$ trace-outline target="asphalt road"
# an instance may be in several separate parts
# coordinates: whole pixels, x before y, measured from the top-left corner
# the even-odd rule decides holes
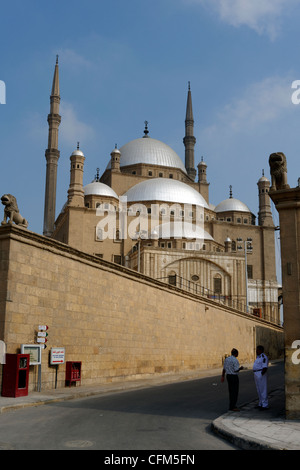
[[[126,452],[141,450],[177,451],[191,453],[198,450],[235,450],[234,446],[213,434],[210,428],[212,421],[227,411],[228,403],[227,383],[221,384],[219,376],[138,390],[62,402],[28,408],[0,415],[0,450],[83,450],[128,451]],[[240,376],[240,385],[239,404],[247,403],[257,398],[252,371],[241,371]],[[268,374],[269,391],[282,386],[284,379],[283,364],[278,363],[270,367]],[[112,453],[107,452],[107,457],[111,458]]]

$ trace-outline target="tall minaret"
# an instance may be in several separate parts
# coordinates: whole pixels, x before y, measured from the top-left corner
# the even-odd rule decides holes
[[[261,226],[274,226],[273,217],[272,218],[271,200],[269,196],[270,185],[270,181],[264,176],[264,172],[263,170],[262,175],[257,184],[258,185],[259,197],[259,201],[258,224]]]
[[[185,127],[185,136],[183,141],[185,148],[185,167],[187,171],[188,176],[194,181],[196,176],[196,170],[194,167],[194,147],[196,142],[196,138],[194,136],[194,123],[192,105],[192,100],[190,86],[190,82],[188,82],[188,91],[186,112]]]
[[[60,94],[59,87],[59,79],[58,56],[56,56],[56,62],[50,99],[50,113],[48,116],[49,131],[48,136],[48,147],[45,153],[47,163],[46,170],[45,200],[44,213],[44,222],[43,235],[50,237],[54,231],[56,200],[57,167],[57,165],[60,154],[58,148],[58,129],[61,121],[61,117],[59,114]]]

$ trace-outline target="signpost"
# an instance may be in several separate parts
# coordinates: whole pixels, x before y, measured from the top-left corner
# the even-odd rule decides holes
[[[57,383],[58,365],[60,364],[64,364],[65,362],[65,348],[63,347],[57,347],[55,348],[51,348],[50,355],[50,363],[51,365],[55,365],[56,369],[55,380],[55,390],[57,387]]]
[[[48,326],[46,325],[39,325],[37,335],[36,342],[40,344],[41,344],[40,348],[46,349],[47,347],[47,345],[46,345],[48,333],[47,334]],[[41,363],[39,363],[38,366],[38,391],[41,391]]]

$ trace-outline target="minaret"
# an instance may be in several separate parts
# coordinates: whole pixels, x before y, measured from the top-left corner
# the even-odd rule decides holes
[[[61,121],[61,117],[59,114],[60,94],[59,87],[59,79],[58,56],[56,56],[56,62],[50,99],[50,113],[48,116],[49,131],[48,136],[48,147],[45,153],[47,163],[46,170],[45,200],[44,213],[44,225],[43,234],[50,238],[54,230],[55,217],[56,201],[57,166],[57,164],[60,154],[58,147],[58,129]]]
[[[188,84],[188,91],[186,112],[185,127],[185,136],[183,141],[185,148],[185,167],[187,171],[188,176],[194,181],[196,176],[196,170],[194,167],[194,147],[196,143],[196,139],[193,134],[194,134],[194,123],[192,105],[192,100],[190,86],[190,81]]]
[[[83,180],[84,164],[85,158],[83,153],[79,147],[79,141],[77,144],[77,148],[72,154],[70,158],[70,183],[68,191],[68,205],[74,207],[84,207],[84,197]]]
[[[121,154],[117,147],[117,144],[115,144],[115,147],[111,153],[111,170],[113,171],[120,172],[120,160]]]
[[[273,226],[274,224],[272,214],[271,205],[271,201],[269,195],[270,185],[270,181],[264,176],[264,172],[263,170],[262,175],[257,184],[258,185],[259,199],[258,225],[263,226]]]

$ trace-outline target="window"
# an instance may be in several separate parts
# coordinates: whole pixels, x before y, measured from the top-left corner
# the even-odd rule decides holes
[[[169,284],[175,286],[176,286],[176,274],[171,274],[168,276]]]
[[[119,229],[117,229],[115,233],[114,240],[116,242],[120,242],[121,240],[121,233]]]
[[[253,279],[253,266],[251,265],[247,265],[247,273],[248,279]]]
[[[197,275],[192,275],[191,277],[192,281],[196,282],[199,281],[199,276]]]
[[[168,242],[167,245],[168,248],[172,248],[172,242]]]
[[[163,173],[159,173],[159,177],[163,177]]]
[[[96,228],[96,239],[99,241],[103,241],[103,229],[99,228]]]
[[[219,275],[214,278],[214,293],[217,294],[221,294],[222,290],[222,280],[220,276]]]
[[[150,176],[152,176],[152,171],[149,171],[148,174]]]
[[[113,258],[113,262],[117,264],[121,265],[121,256],[119,255],[114,255]]]

